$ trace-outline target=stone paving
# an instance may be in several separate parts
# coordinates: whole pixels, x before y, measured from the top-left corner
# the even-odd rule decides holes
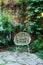
[[[0,65],[43,65],[43,60],[39,58],[34,54],[32,54],[28,52],[22,52],[22,53],[15,51],[17,52],[6,51],[4,52],[0,52]]]

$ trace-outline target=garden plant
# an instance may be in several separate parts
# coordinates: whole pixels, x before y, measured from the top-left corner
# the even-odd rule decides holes
[[[5,4],[0,0],[0,44],[4,45],[2,44],[6,45],[10,42],[12,42],[10,41],[14,38],[13,35],[15,35],[19,32],[26,32],[30,34],[32,39],[30,45],[29,43],[30,52],[34,52],[35,53],[40,57],[42,58],[43,56],[43,0],[16,0],[15,3],[17,4],[13,4],[11,7],[11,5],[7,3],[8,4]],[[12,49],[13,51],[16,47],[16,46],[15,44]],[[21,48],[19,46],[18,50],[20,48],[20,51],[23,50],[23,47]],[[16,14],[16,19],[15,17]],[[14,44],[13,42],[12,45]],[[4,12],[4,16],[3,14]]]

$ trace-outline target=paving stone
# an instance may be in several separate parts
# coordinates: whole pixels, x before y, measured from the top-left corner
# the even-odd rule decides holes
[[[31,58],[28,59],[24,59],[26,63],[30,64],[31,65],[36,65],[38,63],[34,62],[36,61]]]
[[[43,60],[39,58],[35,60],[38,64],[39,63],[43,64]]]
[[[43,65],[43,64],[39,63],[39,64],[36,65]]]
[[[17,62],[21,64],[27,64],[23,59],[17,58]]]
[[[5,62],[4,61],[0,59],[0,64],[4,64]]]
[[[35,59],[39,58],[34,54],[29,54],[29,58],[30,57],[35,60]]]
[[[9,63],[5,65],[20,65],[22,64],[16,63],[9,62]]]
[[[3,58],[4,60],[9,61],[15,61],[16,62],[15,56],[14,58],[12,55],[10,55],[8,56]]]
[[[2,54],[4,53],[0,52],[0,58],[4,55]]]
[[[19,54],[18,51],[16,52],[11,53],[11,55],[15,57],[15,58],[18,57]]]
[[[17,51],[15,52],[6,51],[4,52],[0,52],[0,64],[1,64],[5,63],[4,60],[7,62],[6,65],[43,65],[43,60],[39,58],[34,54],[32,54],[28,52],[23,52],[21,53]]]
[[[24,53],[20,53],[19,52],[18,57],[25,58],[29,58],[29,53],[23,52]]]
[[[1,58],[6,57],[10,55],[10,52],[8,51],[6,52],[0,52],[0,54]]]

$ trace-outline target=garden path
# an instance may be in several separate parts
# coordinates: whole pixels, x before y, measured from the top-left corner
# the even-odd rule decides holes
[[[6,51],[2,51],[4,52],[0,52],[0,65],[43,65],[43,60],[39,58],[34,54],[32,54],[28,52],[21,52],[21,53],[17,51],[16,52]]]

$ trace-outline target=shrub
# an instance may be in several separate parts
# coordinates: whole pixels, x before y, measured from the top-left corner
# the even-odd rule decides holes
[[[35,54],[40,58],[43,59],[43,50],[40,50],[40,51]]]
[[[10,42],[11,39],[11,34],[12,28],[10,24],[9,22],[8,24],[8,18],[3,16],[4,17],[0,17],[2,18],[0,24],[1,22],[0,27],[0,43],[7,44],[9,40]]]
[[[30,44],[30,48],[32,52],[36,52],[42,49],[43,47],[43,42],[42,42],[37,39],[35,40]]]

